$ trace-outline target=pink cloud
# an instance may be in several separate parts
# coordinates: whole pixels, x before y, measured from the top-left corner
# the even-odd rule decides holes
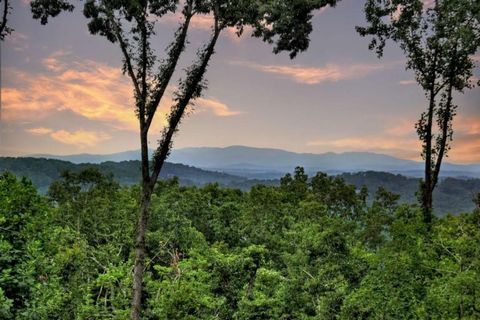
[[[262,65],[254,63],[242,61],[235,61],[230,64],[245,66],[252,69],[267,73],[276,74],[294,80],[295,82],[312,85],[324,82],[335,82],[343,80],[347,80],[361,78],[378,71],[385,69],[387,65],[375,64],[360,64],[348,65],[328,64],[323,67],[308,67],[296,65]]]

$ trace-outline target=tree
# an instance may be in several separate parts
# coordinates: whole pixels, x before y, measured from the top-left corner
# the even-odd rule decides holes
[[[11,8],[10,4],[8,0],[0,0],[1,11],[0,30],[0,40],[4,40],[5,37],[13,31],[13,29],[7,25],[8,21],[8,16],[10,12]]]
[[[361,36],[373,35],[369,49],[375,49],[378,57],[382,56],[386,41],[390,39],[397,43],[407,57],[406,68],[414,71],[417,83],[421,86],[428,100],[427,111],[423,112],[415,127],[422,144],[422,156],[425,162],[425,176],[421,183],[419,196],[423,210],[425,222],[430,223],[432,219],[432,194],[438,182],[443,158],[447,156],[453,136],[452,120],[456,113],[456,106],[453,100],[454,91],[462,93],[473,86],[471,79],[475,64],[472,58],[480,46],[480,2],[473,0],[435,0],[432,7],[428,8],[421,0],[367,0],[365,7],[366,20],[370,24],[366,27],[356,27]]]
[[[139,123],[141,147],[142,179],[142,190],[136,235],[134,276],[131,319],[140,319],[142,299],[142,282],[145,265],[145,237],[151,198],[160,172],[171,149],[174,135],[177,131],[182,120],[192,102],[201,95],[206,85],[204,76],[221,32],[229,27],[235,27],[239,36],[247,25],[254,27],[253,35],[275,45],[274,52],[288,51],[293,59],[298,52],[307,50],[309,42],[309,35],[312,30],[311,20],[313,16],[312,11],[328,5],[334,5],[338,0],[299,0],[269,1],[187,0],[181,2],[177,0],[87,0],[84,6],[84,15],[89,19],[88,28],[91,33],[103,36],[113,43],[117,43],[123,55],[123,71],[131,78],[135,100],[135,109]],[[151,160],[149,158],[148,135],[159,104],[164,97],[186,44],[190,22],[195,15],[212,15],[212,27],[210,39],[197,53],[197,61],[185,69],[185,76],[179,82],[173,95],[174,101],[160,140]],[[156,55],[150,46],[155,34],[154,29],[155,23],[168,13],[180,13],[183,20],[175,34],[174,39],[167,49],[167,57],[163,60]],[[49,18],[57,15],[63,11],[72,11],[75,7],[67,0],[35,0],[31,2],[33,17],[46,24]]]

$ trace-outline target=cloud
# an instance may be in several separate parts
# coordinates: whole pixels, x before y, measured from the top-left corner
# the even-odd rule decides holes
[[[454,118],[453,128],[454,132],[452,146],[452,148],[449,153],[449,158],[456,161],[464,163],[480,163],[480,116],[468,116],[459,115]]]
[[[6,43],[13,46],[14,51],[22,52],[26,51],[29,47],[29,37],[23,33],[22,33],[18,31],[14,30],[11,34],[7,35],[5,39]]]
[[[38,73],[28,73],[17,69],[7,68],[5,73],[10,82],[2,88],[3,108],[4,116],[7,121],[18,120],[29,120],[43,118],[54,112],[65,110],[70,110],[79,115],[91,120],[104,122],[117,129],[134,130],[138,127],[133,108],[132,87],[126,78],[118,67],[113,67],[90,60],[80,60],[73,57],[67,52],[58,51],[43,60],[42,64],[47,71]]]
[[[196,105],[202,108],[211,110],[215,115],[222,117],[236,116],[237,115],[242,114],[242,112],[238,111],[233,111],[225,104],[216,99],[198,98],[195,102]]]
[[[307,146],[316,147],[323,151],[345,152],[352,151],[372,152],[387,153],[401,158],[415,160],[421,160],[421,143],[418,138],[414,126],[416,119],[385,119],[387,124],[384,130],[379,130],[378,134],[366,136],[352,136],[330,139],[325,138],[312,140],[307,142]],[[468,117],[459,115],[454,118],[453,128],[454,132],[452,147],[444,161],[452,161],[458,163],[480,163],[480,116],[472,116]]]
[[[190,22],[189,29],[192,29],[202,31],[211,31],[214,25],[214,18],[212,14],[195,14],[192,18]],[[184,21],[183,15],[178,11],[173,14],[168,14],[162,17],[157,21],[160,23],[164,23],[170,25],[178,25]],[[228,27],[220,34],[234,42],[239,42],[245,37],[237,35],[237,29],[234,27]],[[244,34],[252,31],[252,28],[249,26],[244,26]]]
[[[10,83],[2,88],[2,115],[6,121],[28,121],[44,119],[59,111],[69,110],[76,114],[92,121],[100,122],[104,125],[117,130],[138,131],[138,121],[134,111],[134,100],[132,96],[132,86],[127,76],[123,75],[120,68],[111,66],[90,60],[81,60],[72,56],[70,52],[58,51],[53,53],[41,62],[46,71],[38,73],[28,73],[17,69],[7,68],[5,71]],[[167,91],[159,106],[151,132],[160,132],[161,127],[166,124],[166,116],[173,103],[172,96],[175,86],[170,86]],[[216,116],[232,116],[240,113],[231,110],[226,104],[216,99],[200,98],[196,101],[200,110],[209,110]]]
[[[76,146],[83,149],[83,148],[96,146],[98,143],[107,140],[111,138],[111,136],[103,132],[99,132],[83,130],[77,130],[72,132],[64,130],[60,130],[54,131],[53,129],[43,127],[33,128],[25,130],[34,135],[47,135],[53,139],[62,143]]]
[[[343,80],[347,80],[361,78],[378,71],[385,69],[387,65],[377,64],[360,64],[348,65],[328,64],[323,67],[308,67],[296,65],[264,65],[243,61],[232,61],[231,64],[244,66],[262,72],[276,74],[296,81],[294,82],[312,85],[324,82],[335,82]]]
[[[318,139],[307,142],[308,146],[320,147],[323,151],[346,152],[352,151],[367,152],[377,152],[390,154],[399,157],[409,159],[414,159],[418,160],[420,153],[420,142],[415,138],[404,138],[400,139],[386,136],[379,134],[378,136],[354,137],[347,137],[335,139]]]
[[[403,85],[412,85],[418,83],[414,80],[402,80],[398,82],[398,84]]]
[[[54,139],[62,143],[77,146],[81,148],[96,146],[99,142],[112,138],[108,134],[101,132],[95,132],[91,131],[79,130],[72,132],[67,131],[63,130],[59,130],[51,133],[50,136]]]
[[[35,135],[45,135],[53,132],[53,130],[48,128],[42,127],[37,127],[39,128],[35,128],[27,129],[26,131]]]

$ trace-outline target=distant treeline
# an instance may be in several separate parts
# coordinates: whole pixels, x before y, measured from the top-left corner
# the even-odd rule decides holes
[[[100,164],[76,164],[66,161],[37,158],[20,158],[2,157],[0,161],[0,172],[7,171],[14,173],[17,177],[28,177],[41,193],[46,193],[51,183],[59,179],[63,171],[79,172],[87,168],[97,168],[102,174],[113,175],[114,179],[122,185],[130,186],[140,182],[140,161],[105,162]],[[258,180],[219,172],[209,171],[181,164],[166,163],[161,175],[162,179],[178,178],[181,185],[188,186],[203,186],[210,183],[217,183],[221,186],[240,189],[246,191],[255,185],[260,184],[273,186],[280,184],[280,180]],[[355,173],[344,173],[337,175],[349,184],[353,184],[359,189],[365,185],[369,191],[369,200],[372,202],[375,191],[382,187],[391,192],[400,195],[400,202],[413,203],[417,201],[416,194],[419,184],[419,179],[383,172],[368,171]],[[435,192],[434,203],[436,215],[443,215],[449,213],[469,212],[474,209],[473,196],[480,191],[480,179],[444,178]]]

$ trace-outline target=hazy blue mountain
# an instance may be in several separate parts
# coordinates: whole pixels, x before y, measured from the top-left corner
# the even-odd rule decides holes
[[[313,173],[320,171],[335,174],[346,172],[356,172],[372,170],[403,174],[409,176],[420,177],[423,173],[423,162],[400,159],[388,155],[366,152],[327,153],[319,154],[290,152],[285,150],[265,148],[257,148],[241,146],[231,146],[226,148],[202,147],[176,149],[172,151],[169,162],[183,164],[205,169],[219,171],[235,175],[258,179],[273,178],[278,178],[291,171],[297,166],[303,166],[308,173]],[[104,155],[83,154],[66,156],[44,155],[32,155],[36,157],[40,157],[64,160],[76,163],[99,163],[107,161],[126,161],[139,159],[139,151],[127,151],[119,153]],[[442,169],[442,177],[480,177],[480,164],[470,165],[461,165],[445,163]]]

